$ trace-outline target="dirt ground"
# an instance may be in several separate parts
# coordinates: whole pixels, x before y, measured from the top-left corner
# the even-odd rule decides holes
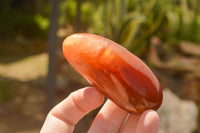
[[[1,92],[0,97],[1,98],[0,105],[0,133],[32,133],[39,132],[40,128],[41,128],[45,118],[45,105],[46,101],[45,84],[47,71],[47,54],[43,53],[45,54],[41,54],[25,57],[8,63],[4,63],[5,57],[0,57],[0,86]],[[70,69],[70,74],[72,70],[76,73],[72,77],[67,79],[62,76],[57,76],[58,81],[57,82],[56,99],[55,104],[61,101],[66,97],[73,91],[79,88],[84,87],[87,83],[74,82],[80,79],[80,75],[79,75],[66,63],[68,69]],[[86,132],[98,110],[98,109],[90,113],[80,121],[78,125],[76,126],[75,133]],[[3,98],[1,96],[5,95]]]

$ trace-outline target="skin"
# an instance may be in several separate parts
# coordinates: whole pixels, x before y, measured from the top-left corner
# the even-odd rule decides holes
[[[49,113],[40,132],[41,133],[56,133],[54,132],[63,133],[72,133],[77,122],[86,115],[86,114],[100,106],[104,100],[104,96],[100,93],[93,87],[85,87],[87,88],[80,89],[72,93],[64,100],[53,108]],[[97,115],[93,123],[87,133],[103,133],[101,132],[110,133],[158,133],[160,124],[159,117],[156,112],[152,110],[148,110],[144,112],[141,116],[133,115],[135,114],[130,114],[124,126],[123,123],[126,118],[128,113],[116,105],[108,99],[102,108]]]

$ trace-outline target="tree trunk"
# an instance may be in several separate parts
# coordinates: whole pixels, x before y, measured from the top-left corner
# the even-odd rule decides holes
[[[59,0],[52,0],[50,1],[51,6],[50,19],[50,24],[48,38],[48,45],[49,63],[48,68],[47,85],[46,91],[47,96],[46,103],[46,113],[48,113],[53,106],[54,105],[55,95],[55,85],[56,67],[56,60],[57,38],[56,31],[57,33],[58,23],[57,25],[58,16]]]
[[[194,15],[196,19],[199,13],[200,5],[200,0],[196,0],[196,5],[195,12]]]
[[[77,0],[77,10],[76,23],[76,32],[80,32],[81,22],[80,24],[81,10],[81,6],[82,0]]]

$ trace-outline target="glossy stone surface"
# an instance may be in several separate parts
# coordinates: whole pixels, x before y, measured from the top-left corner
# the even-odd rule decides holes
[[[162,90],[159,82],[155,76],[152,72],[140,59],[118,44],[114,42],[103,37],[91,34],[84,33],[80,33],[71,35],[64,40],[63,45],[63,52],[65,57],[72,66],[91,84],[99,91],[108,98],[117,104],[117,105],[131,113],[136,114],[140,114],[149,109],[157,110],[160,106],[162,102]]]

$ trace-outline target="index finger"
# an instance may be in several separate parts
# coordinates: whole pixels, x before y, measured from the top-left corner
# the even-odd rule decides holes
[[[48,115],[46,120],[41,130],[41,133],[53,133],[57,132],[61,133],[72,132],[76,123],[89,112],[102,104],[104,99],[104,96],[97,91],[94,87],[86,87],[88,88],[81,89],[72,93],[64,100],[52,109]]]

